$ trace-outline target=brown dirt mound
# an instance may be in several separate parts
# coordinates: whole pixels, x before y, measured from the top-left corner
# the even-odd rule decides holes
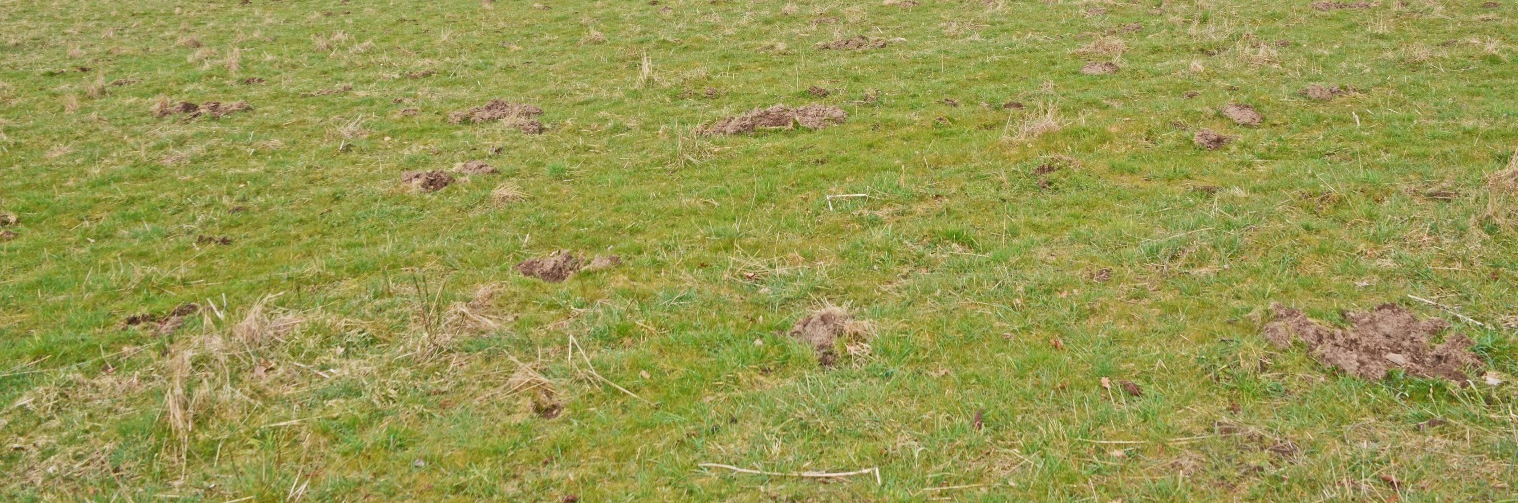
[[[167,335],[180,327],[183,323],[185,318],[199,311],[198,303],[184,303],[167,313],[155,314],[139,314],[127,317],[124,323],[124,327],[150,326],[157,335]]]
[[[1338,86],[1331,86],[1319,84],[1312,84],[1301,91],[1301,95],[1312,100],[1319,101],[1328,101],[1340,96],[1348,94],[1352,92],[1349,88]]]
[[[1316,10],[1321,11],[1327,11],[1351,9],[1366,9],[1374,7],[1376,4],[1369,2],[1352,2],[1330,1],[1320,1],[1312,3],[1312,7]]]
[[[857,320],[844,308],[830,305],[811,313],[797,321],[789,333],[791,337],[812,348],[818,357],[820,366],[829,367],[833,366],[837,359],[837,341],[842,337],[863,335],[869,333],[868,324]]]
[[[485,105],[454,112],[449,115],[448,121],[453,124],[466,123],[480,123],[501,121],[516,127],[524,133],[533,134],[542,133],[545,129],[542,123],[536,118],[543,113],[541,108],[528,104],[511,103],[496,98]]]
[[[1194,134],[1194,143],[1198,146],[1207,150],[1216,150],[1226,145],[1234,139],[1229,136],[1223,135],[1207,129],[1203,129]]]
[[[13,240],[19,236],[18,234],[13,231],[6,229],[8,230],[0,230],[0,242]]]
[[[496,168],[480,160],[470,160],[455,165],[453,171],[457,173],[474,175],[495,174],[499,172]]]
[[[1080,73],[1087,75],[1108,75],[1117,73],[1121,68],[1116,64],[1111,62],[1094,62],[1086,65],[1081,68]]]
[[[566,250],[558,250],[546,256],[527,260],[516,265],[517,271],[526,276],[537,278],[549,282],[562,282],[581,270],[592,271],[614,267],[621,264],[621,258],[617,256],[596,256],[587,261],[583,256]]]
[[[1395,304],[1384,304],[1369,312],[1345,314],[1352,324],[1348,329],[1335,328],[1310,319],[1299,310],[1273,305],[1274,319],[1264,327],[1263,336],[1279,348],[1289,348],[1294,340],[1300,340],[1308,346],[1314,359],[1352,375],[1371,380],[1383,378],[1389,369],[1398,368],[1415,377],[1440,378],[1463,384],[1467,379],[1465,368],[1479,366],[1481,362],[1470,350],[1473,342],[1462,334],[1451,334],[1438,346],[1431,345],[1433,337],[1447,329],[1449,324],[1441,319],[1419,320],[1414,314]]]
[[[810,129],[821,129],[844,122],[847,118],[847,112],[837,107],[817,104],[794,108],[782,104],[778,104],[767,108],[757,108],[738,116],[727,118],[699,128],[700,133],[708,135],[729,135],[753,132],[762,129],[791,129],[798,125]]]
[[[430,171],[414,171],[403,173],[402,177],[402,181],[424,192],[434,192],[443,189],[454,182],[453,176],[441,170],[432,170]]]
[[[248,103],[241,101],[226,104],[214,101],[202,103],[198,105],[192,102],[182,101],[176,104],[171,104],[166,100],[160,100],[154,108],[155,117],[162,118],[178,114],[184,115],[192,119],[204,116],[208,116],[214,119],[218,119],[226,115],[252,109]]]
[[[1252,106],[1245,104],[1232,103],[1225,106],[1221,109],[1221,113],[1226,117],[1238,124],[1252,127],[1261,125],[1263,121],[1262,115]]]
[[[860,35],[858,36],[836,40],[829,42],[819,43],[816,47],[823,50],[859,50],[877,48],[884,48],[890,43],[886,40],[882,39],[873,39]]]

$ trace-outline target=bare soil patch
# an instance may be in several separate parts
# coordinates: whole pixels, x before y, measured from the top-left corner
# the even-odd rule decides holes
[[[1384,304],[1368,312],[1349,312],[1345,315],[1352,325],[1346,329],[1336,328],[1309,318],[1299,310],[1273,305],[1274,319],[1263,328],[1263,337],[1279,348],[1289,348],[1296,339],[1307,345],[1313,358],[1324,364],[1358,377],[1373,380],[1383,378],[1389,369],[1399,368],[1414,377],[1439,378],[1462,384],[1468,379],[1464,369],[1480,366],[1481,362],[1470,350],[1474,343],[1464,335],[1456,333],[1448,335],[1442,344],[1434,345],[1433,338],[1450,327],[1447,321],[1436,319],[1419,320],[1414,314],[1395,304]]]
[[[555,283],[564,281],[578,272],[604,269],[614,267],[621,264],[621,258],[617,256],[596,256],[587,261],[582,255],[566,250],[558,250],[546,256],[526,260],[516,265],[516,270],[524,275]]]
[[[243,100],[231,103],[224,103],[213,101],[197,104],[186,101],[182,101],[175,104],[166,99],[161,99],[155,106],[153,112],[156,118],[163,118],[175,115],[182,115],[191,119],[198,118],[204,116],[216,119],[233,113],[251,110],[251,106]]]
[[[1317,101],[1329,101],[1340,96],[1353,93],[1352,89],[1335,85],[1312,84],[1301,91],[1301,95],[1309,99]]]
[[[7,229],[8,230],[0,230],[0,242],[10,241],[20,236],[15,232]]]
[[[453,171],[457,173],[473,175],[495,174],[499,172],[496,168],[480,160],[470,160],[455,165]]]
[[[816,104],[795,108],[780,104],[766,108],[756,108],[744,114],[728,118],[700,127],[697,131],[706,135],[728,135],[748,133],[763,129],[792,129],[798,126],[810,129],[821,129],[844,122],[847,118],[847,113],[839,107]]]
[[[150,327],[157,335],[167,335],[180,327],[183,323],[185,318],[199,311],[200,307],[194,303],[183,303],[167,313],[151,314],[145,313],[130,316],[124,320],[124,327]]]
[[[230,245],[234,242],[230,237],[222,236],[200,235],[196,237],[196,244],[201,245],[221,245],[223,246]]]
[[[817,86],[811,86],[807,91],[809,95],[815,98],[823,98],[828,96],[832,93],[828,89]]]
[[[861,50],[887,47],[890,43],[884,39],[874,39],[861,35],[853,37],[847,38],[817,44],[816,48],[823,50]]]
[[[537,119],[543,112],[541,108],[528,104],[512,103],[499,99],[495,99],[484,105],[454,112],[449,115],[448,121],[453,124],[468,123],[503,122],[515,127],[523,133],[532,134],[542,133],[545,129],[544,125]]]
[[[1220,134],[1207,129],[1203,129],[1195,133],[1193,140],[1196,145],[1207,150],[1216,150],[1226,145],[1232,141],[1233,137]]]
[[[1232,103],[1225,106],[1221,109],[1221,113],[1226,117],[1238,124],[1246,126],[1253,127],[1261,125],[1263,121],[1263,117],[1252,105]]]
[[[797,321],[790,331],[789,336],[813,349],[822,367],[833,367],[837,360],[837,346],[840,339],[868,335],[870,326],[862,321],[857,320],[844,308],[830,305],[811,313]]]
[[[1084,65],[1079,72],[1086,75],[1108,75],[1118,73],[1120,69],[1119,65],[1111,62],[1095,62]]]
[[[423,192],[435,192],[444,188],[451,184],[455,181],[453,176],[441,170],[433,170],[429,171],[414,171],[403,173],[402,177],[402,181]]]

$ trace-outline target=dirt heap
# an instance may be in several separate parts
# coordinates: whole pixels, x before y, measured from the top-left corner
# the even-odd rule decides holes
[[[162,118],[177,114],[186,116],[192,119],[204,116],[217,119],[232,113],[251,110],[251,106],[243,101],[226,104],[214,101],[202,103],[198,105],[192,102],[182,101],[176,104],[172,104],[167,100],[160,100],[154,108],[155,117]]]
[[[402,177],[402,181],[424,192],[434,192],[443,189],[454,182],[453,176],[441,170],[432,170],[430,171],[412,171],[403,173]]]
[[[515,265],[516,270],[524,275],[555,283],[564,281],[579,271],[591,271],[610,268],[621,264],[621,258],[613,255],[603,256],[596,256],[587,261],[583,256],[566,250],[558,250],[546,256],[527,260]]]
[[[185,318],[199,311],[199,306],[194,303],[186,303],[178,306],[168,313],[152,314],[147,313],[130,316],[124,321],[124,327],[133,327],[144,326],[151,327],[154,332],[159,335],[166,335],[178,329],[183,323]]]
[[[1338,368],[1351,375],[1372,380],[1383,378],[1389,369],[1398,368],[1415,377],[1440,378],[1463,384],[1467,379],[1464,369],[1477,366],[1482,362],[1470,351],[1473,341],[1458,333],[1447,336],[1442,344],[1432,345],[1432,338],[1449,327],[1448,323],[1441,319],[1419,320],[1414,314],[1395,304],[1384,304],[1369,312],[1344,314],[1352,323],[1348,329],[1335,328],[1310,319],[1301,311],[1277,305],[1272,306],[1274,319],[1263,328],[1264,337],[1279,348],[1289,348],[1294,340],[1300,340],[1307,345],[1313,357],[1321,363]]]
[[[847,113],[839,107],[816,104],[795,108],[780,104],[766,108],[756,108],[744,114],[728,118],[700,127],[698,131],[706,135],[729,135],[753,132],[762,129],[791,129],[798,125],[810,129],[821,129],[844,122],[847,118]]]
[[[1202,129],[1195,134],[1193,140],[1196,145],[1207,150],[1216,150],[1230,143],[1234,138],[1217,133],[1208,129]]]
[[[859,34],[858,36],[820,43],[816,45],[817,49],[826,50],[859,50],[877,48],[883,48],[889,45],[889,41],[882,39],[873,39]]]
[[[1080,73],[1087,75],[1108,75],[1117,73],[1121,68],[1116,64],[1111,62],[1094,62],[1086,65],[1081,68]]]
[[[1333,86],[1318,84],[1312,84],[1301,91],[1301,95],[1309,99],[1317,101],[1329,101],[1339,96],[1350,94],[1352,91],[1348,88],[1335,85]]]
[[[837,341],[842,337],[851,337],[865,335],[869,332],[868,324],[855,319],[847,310],[841,307],[830,305],[811,313],[796,322],[788,335],[811,348],[817,354],[820,366],[831,367],[837,362]]]
[[[453,124],[468,123],[503,122],[527,134],[541,134],[545,129],[544,125],[537,119],[543,112],[541,108],[529,104],[511,103],[496,98],[485,105],[454,112],[449,115],[448,121]]]
[[[1245,104],[1232,103],[1225,106],[1221,109],[1221,113],[1226,117],[1240,125],[1252,127],[1261,125],[1263,121],[1262,115],[1252,106]]]
[[[457,173],[474,175],[495,174],[499,172],[496,168],[480,160],[470,160],[455,165],[453,171]]]

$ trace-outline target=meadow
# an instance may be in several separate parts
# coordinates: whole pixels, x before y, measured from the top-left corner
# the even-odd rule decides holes
[[[1513,501],[1518,479],[1518,5],[1510,1],[972,0],[799,1],[675,0],[205,1],[0,0],[0,470],[0,499],[11,501],[343,501],[372,500],[637,501]],[[1354,352],[1382,313],[1399,319],[1397,349]]]

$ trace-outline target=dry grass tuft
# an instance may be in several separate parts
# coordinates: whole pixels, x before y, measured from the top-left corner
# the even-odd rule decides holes
[[[1018,123],[1016,133],[1009,138],[1015,141],[1029,141],[1049,133],[1059,131],[1063,126],[1059,119],[1058,109],[1054,106],[1044,106],[1034,112]]]
[[[241,321],[232,327],[231,331],[232,339],[250,349],[264,347],[268,342],[281,339],[297,328],[304,321],[299,317],[294,315],[272,316],[269,312],[268,303],[275,297],[271,295],[261,299],[250,308]]]
[[[1489,196],[1485,214],[1485,218],[1499,226],[1506,227],[1518,226],[1518,149],[1515,150],[1506,167],[1490,175],[1488,181]]]
[[[501,205],[519,202],[525,200],[526,196],[516,184],[509,182],[504,182],[492,190],[491,195],[491,200],[496,204]]]
[[[1122,40],[1115,37],[1102,37],[1074,51],[1078,55],[1096,57],[1108,59],[1115,59],[1123,54],[1127,49],[1126,43]]]

